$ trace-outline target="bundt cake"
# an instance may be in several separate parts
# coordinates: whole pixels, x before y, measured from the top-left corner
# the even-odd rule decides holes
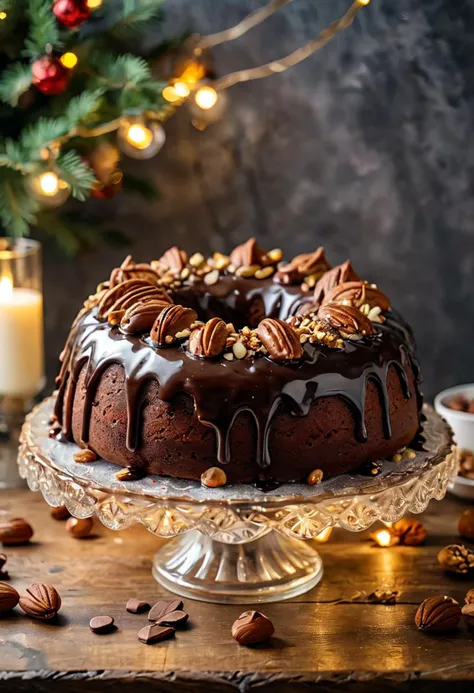
[[[378,467],[372,461],[390,458],[413,441],[420,424],[419,371],[412,331],[391,307],[388,297],[376,286],[360,279],[348,261],[331,269],[322,248],[283,263],[281,250],[263,251],[252,238],[227,256],[216,253],[209,259],[198,253],[191,256],[177,247],[170,248],[159,260],[140,264],[128,257],[84,304],[73,325],[62,355],[55,414],[62,437],[123,468],[117,478],[134,479],[148,473],[201,481],[210,487],[231,483],[257,483],[261,488],[292,481],[313,482],[350,471],[377,473]]]

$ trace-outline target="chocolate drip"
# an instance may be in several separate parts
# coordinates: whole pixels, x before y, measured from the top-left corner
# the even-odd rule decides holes
[[[104,371],[112,364],[118,364],[124,369],[127,406],[127,448],[132,451],[140,446],[139,433],[143,386],[153,379],[158,383],[160,399],[170,401],[178,393],[186,393],[192,397],[199,420],[216,431],[218,461],[224,464],[231,460],[230,435],[235,419],[244,412],[249,412],[255,421],[257,433],[257,462],[263,470],[270,465],[269,440],[273,418],[282,407],[295,416],[306,416],[316,399],[331,396],[342,397],[349,405],[354,417],[357,437],[364,442],[367,438],[365,423],[365,402],[367,382],[374,381],[380,394],[385,437],[389,438],[391,434],[387,382],[388,371],[392,367],[396,370],[406,399],[411,396],[407,372],[410,367],[418,379],[418,370],[412,333],[395,312],[389,312],[386,323],[377,326],[377,335],[357,342],[346,341],[343,349],[331,349],[315,344],[305,343],[303,358],[297,363],[277,364],[264,357],[230,361],[221,359],[204,361],[193,357],[180,346],[155,348],[148,339],[127,335],[98,321],[94,310],[79,319],[73,328],[65,351],[61,383],[56,406],[56,413],[68,438],[72,438],[72,413],[77,382],[81,371],[86,367],[85,392],[81,430],[81,444],[88,445],[89,423],[97,385]],[[283,314],[301,298],[272,285],[265,298],[265,309]],[[263,299],[262,289],[249,288],[244,300],[256,295]],[[203,303],[210,302],[209,295],[204,293]],[[227,293],[227,301],[235,300]],[[202,315],[203,308],[200,302],[199,311]]]

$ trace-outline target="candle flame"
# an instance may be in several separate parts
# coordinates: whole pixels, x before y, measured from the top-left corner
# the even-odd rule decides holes
[[[7,275],[0,278],[0,302],[6,303],[10,302],[13,294],[13,282],[10,276]]]

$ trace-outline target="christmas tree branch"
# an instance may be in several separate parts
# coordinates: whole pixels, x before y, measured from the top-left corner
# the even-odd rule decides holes
[[[51,4],[50,0],[28,0],[28,4],[26,14],[30,24],[30,31],[23,52],[23,56],[31,58],[35,58],[43,55],[45,51],[45,47],[49,45],[57,49],[61,47],[62,42],[56,19],[51,10]]]

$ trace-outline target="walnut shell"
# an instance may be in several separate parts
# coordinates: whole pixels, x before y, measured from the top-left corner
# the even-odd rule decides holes
[[[21,595],[19,602],[20,606],[26,614],[34,618],[42,620],[48,620],[55,617],[61,606],[61,598],[57,591],[53,586],[48,584],[37,583],[32,585],[26,590],[26,594]]]
[[[175,339],[177,334],[191,327],[192,323],[197,319],[197,313],[190,308],[184,307],[180,305],[170,305],[164,309],[155,321],[151,330],[150,335],[152,342],[160,346],[172,343]]]
[[[277,362],[289,360],[295,360],[301,358],[303,351],[298,335],[294,328],[282,320],[270,318],[266,318],[259,323],[256,332],[258,337],[267,350],[269,358]]]
[[[211,358],[220,355],[224,350],[228,334],[226,323],[219,318],[215,317],[208,321],[205,325],[193,331],[189,339],[188,350],[194,355],[204,358]]]
[[[461,618],[461,608],[457,601],[450,597],[446,596],[434,596],[424,600],[418,608],[415,617],[415,623],[418,629],[436,633],[447,632],[454,629],[458,624]]]
[[[467,574],[474,569],[474,552],[461,545],[452,544],[445,547],[438,553],[438,562],[448,571],[460,574]]]
[[[250,645],[260,643],[266,641],[274,634],[275,630],[272,622],[264,615],[257,611],[248,611],[242,613],[232,626],[231,636],[241,645]]]
[[[407,546],[416,546],[421,544],[426,540],[427,534],[426,530],[420,521],[414,518],[408,517],[404,517],[392,525],[391,530],[392,534],[400,538],[400,543],[401,543]]]

